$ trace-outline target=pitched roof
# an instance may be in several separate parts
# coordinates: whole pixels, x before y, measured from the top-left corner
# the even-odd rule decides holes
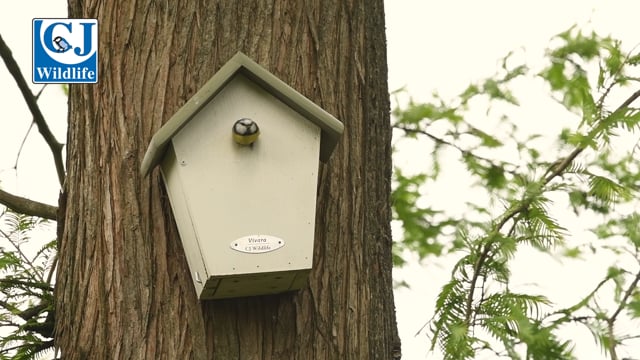
[[[190,99],[157,131],[152,138],[141,165],[141,173],[145,176],[160,162],[172,137],[178,133],[212,98],[216,96],[235,75],[239,73],[243,74],[290,107],[302,115],[321,129],[320,160],[326,162],[335,147],[344,128],[342,123],[317,105],[292,88],[239,51]]]

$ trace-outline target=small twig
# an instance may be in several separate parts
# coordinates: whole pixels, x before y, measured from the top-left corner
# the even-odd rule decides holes
[[[465,307],[465,320],[467,324],[470,324],[472,313],[473,300],[475,296],[475,287],[480,276],[481,270],[489,256],[491,252],[494,241],[490,241],[485,244],[479,257],[473,268],[473,275],[470,284],[469,294],[467,297]],[[519,213],[528,207],[528,202],[517,207],[505,216],[496,227],[495,234],[497,234],[507,222]],[[512,236],[513,233],[520,218],[516,218],[513,223],[506,236]]]
[[[640,89],[635,92],[620,105],[614,112],[615,113],[623,110],[633,103],[634,101],[640,97]]]
[[[636,150],[640,150],[640,137],[636,142],[632,150],[631,155],[632,156],[634,156],[636,151]]]
[[[621,312],[627,304],[627,302],[637,288],[640,281],[640,271],[636,274],[634,279],[627,289],[617,308],[611,317],[610,316],[607,320],[608,323],[613,324]]]
[[[637,339],[640,339],[640,335],[626,335],[628,336],[623,336],[619,339],[621,339],[621,341],[625,341]]]
[[[0,328],[4,328],[8,327],[15,328],[19,328],[20,326],[19,324],[6,320],[0,320]]]
[[[52,282],[53,276],[56,269],[58,260],[58,256],[57,251],[52,262],[51,267],[47,276],[46,281],[47,283],[51,284]]]
[[[23,311],[17,313],[16,316],[17,315],[24,320],[27,321],[42,313],[45,310],[50,307],[50,304],[43,300],[40,304],[36,305],[33,306]]]
[[[611,358],[611,360],[618,360],[618,358],[616,350],[616,342],[614,337],[615,337],[613,328],[614,326],[613,322],[611,322],[607,321],[607,328],[609,339],[609,350],[608,348]]]
[[[0,301],[0,307],[4,308],[5,309],[11,313],[20,313],[19,308],[8,302],[1,300]],[[22,318],[24,319],[22,320],[28,320],[26,319]]]
[[[0,235],[1,235],[6,238],[9,243],[13,246],[20,256],[24,262],[28,265],[30,269],[35,269],[35,265],[34,264],[26,255],[22,250],[18,244],[13,240],[12,240],[10,236],[2,230],[0,230]],[[37,273],[35,274],[41,282],[45,280],[39,275]],[[5,279],[0,279],[0,282],[7,280]]]
[[[55,345],[53,340],[47,340],[49,341],[45,341],[38,344],[30,343],[22,343],[22,344],[7,348],[2,348],[4,349],[0,350],[0,354],[7,354],[11,352],[12,351],[17,350],[23,348],[27,348],[32,347],[32,349],[36,352],[45,350]],[[59,360],[59,358],[56,358],[56,360]]]
[[[469,150],[464,149],[461,147],[451,142],[436,136],[424,130],[411,128],[402,125],[396,124],[391,127],[396,129],[404,131],[406,133],[420,134],[426,136],[432,140],[436,143],[440,145],[445,145],[453,148],[460,152],[464,156],[469,156],[479,160],[484,161],[490,164],[495,165],[493,160],[476,154]],[[506,169],[504,169],[504,165],[508,165],[516,168],[516,165],[506,162],[501,162],[501,165],[505,171],[515,175],[515,171]]]
[[[432,321],[435,316],[434,314],[434,317],[433,317],[422,325],[414,335],[414,337],[417,337],[426,327]]]
[[[486,286],[487,278],[486,276],[482,276],[482,282],[480,286],[481,293],[480,294],[480,298],[478,301],[476,308],[474,312],[473,318],[470,323],[471,325],[475,325],[477,321],[477,317],[479,308],[484,302],[487,291]],[[472,335],[475,335],[475,329],[472,330]]]
[[[16,159],[13,168],[15,170],[17,170],[17,168],[19,160],[22,150],[31,131],[35,123],[35,122],[32,121],[29,127],[22,140],[17,153],[16,155]]]
[[[49,147],[53,157],[60,185],[64,184],[65,172],[62,156],[63,145],[57,141],[55,137],[49,128],[39,107],[36,98],[31,91],[14,58],[11,51],[0,35],[0,56],[4,61],[7,68],[16,82],[31,113],[40,133]]]
[[[13,169],[17,170],[18,163],[19,161],[20,155],[28,137],[36,121],[32,121],[22,140],[17,153],[15,162],[13,168]],[[44,89],[46,88],[47,84],[43,85],[35,96],[36,102],[40,97]]]
[[[579,145],[566,157],[559,163],[553,165],[553,168],[548,171],[548,175],[543,179],[542,185],[546,185],[548,183],[554,178],[563,173],[564,171],[579,154],[586,149],[586,145]],[[640,89],[636,91],[629,97],[611,114],[609,116],[624,110],[633,102],[640,97]],[[594,133],[589,135],[595,135]],[[591,131],[595,130],[595,128]]]
[[[16,350],[25,347],[25,345],[24,344],[20,344],[12,347],[4,348],[0,351],[0,354],[7,354],[14,350]]]

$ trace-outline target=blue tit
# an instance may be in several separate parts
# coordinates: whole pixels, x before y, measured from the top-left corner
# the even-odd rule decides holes
[[[248,118],[243,118],[236,121],[233,126],[232,130],[233,140],[237,143],[241,145],[252,145],[256,141],[260,134],[259,128],[257,124],[252,120]]]

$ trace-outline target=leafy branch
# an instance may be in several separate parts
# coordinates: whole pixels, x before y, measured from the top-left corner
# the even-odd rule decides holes
[[[403,131],[406,134],[420,134],[427,137],[438,145],[445,145],[458,151],[463,157],[470,157],[487,163],[497,167],[498,166],[503,168],[508,172],[515,174],[516,171],[504,168],[508,166],[515,169],[516,165],[503,161],[498,163],[494,160],[477,154],[470,150],[465,149],[458,145],[441,137],[439,137],[425,130],[417,128],[411,128],[404,124],[398,123],[392,125],[393,128]]]
[[[510,66],[506,57],[499,73],[494,77],[470,86],[448,105],[436,95],[433,103],[417,104],[410,100],[408,108],[393,110],[397,122],[393,126],[410,139],[423,134],[435,144],[432,157],[434,175],[420,174],[408,177],[397,171],[394,194],[394,217],[404,225],[404,239],[398,243],[400,249],[419,249],[418,254],[440,254],[423,252],[422,248],[438,248],[433,238],[452,239],[452,254],[462,254],[453,269],[450,281],[443,287],[436,301],[434,317],[429,321],[433,350],[438,344],[445,359],[470,359],[482,351],[516,359],[573,359],[573,343],[558,336],[559,326],[569,323],[585,324],[613,360],[617,360],[616,348],[622,341],[637,338],[634,334],[614,334],[614,323],[621,317],[640,318],[640,273],[633,276],[613,265],[595,290],[572,307],[542,315],[553,303],[543,295],[518,293],[511,290],[511,261],[523,244],[551,255],[557,248],[564,249],[567,258],[580,256],[581,249],[567,247],[568,230],[549,214],[550,204],[562,193],[575,213],[592,212],[611,220],[591,230],[599,238],[628,239],[621,245],[588,245],[590,251],[609,250],[615,255],[632,252],[627,247],[640,249],[640,218],[637,214],[622,216],[613,206],[633,204],[640,180],[640,161],[631,154],[620,156],[612,151],[612,140],[620,129],[630,132],[640,129],[640,110],[631,106],[640,96],[640,90],[634,91],[614,111],[607,111],[606,100],[613,89],[627,89],[640,78],[628,75],[629,68],[640,64],[640,54],[623,54],[617,41],[593,33],[585,35],[573,28],[558,35],[561,44],[548,51],[549,65],[536,74],[550,85],[553,99],[582,118],[575,130],[563,129],[558,138],[561,152],[568,155],[542,162],[541,153],[532,142],[543,135],[532,134],[522,142],[516,123],[503,114],[500,123],[510,125],[505,139],[499,139],[479,129],[465,119],[469,107],[497,101],[519,107],[518,99],[509,89],[511,80],[528,73],[526,65]],[[415,205],[425,179],[435,180],[439,172],[439,159],[436,155],[441,147],[457,149],[472,178],[479,180],[474,186],[488,194],[492,207],[468,203],[467,219],[448,218],[443,211]],[[594,295],[610,282],[614,284],[614,298],[618,307],[609,315],[598,304]],[[441,224],[451,224],[458,229],[453,235],[433,234],[435,214]],[[496,160],[500,152],[517,150],[519,164]],[[587,75],[596,62],[599,74],[595,84],[600,96],[594,101],[591,77]],[[438,136],[429,128],[437,121],[445,135]],[[486,221],[469,220],[473,216],[485,217]],[[495,202],[504,206],[498,213],[494,206]],[[484,101],[470,101],[480,95]],[[583,315],[585,310],[591,311],[593,315]],[[421,239],[418,230],[425,230]]]
[[[482,271],[483,266],[490,254],[493,246],[500,241],[491,241],[486,243],[474,267],[472,278],[469,288],[469,294],[466,302],[467,306],[465,317],[467,323],[469,323],[472,311],[471,304],[475,296],[474,291],[476,288],[478,278]],[[586,145],[581,145],[577,147],[567,156],[558,160],[552,167],[548,174],[540,181],[540,193],[544,192],[544,187],[554,179],[562,174],[581,152],[585,150]],[[527,211],[531,203],[532,199],[525,199],[515,207],[504,214],[496,225],[491,234],[488,238],[493,239],[500,233],[505,225],[511,220]],[[640,96],[640,89],[626,99],[616,110],[614,114],[624,111],[635,100]],[[518,221],[524,218],[521,217],[514,220],[511,229],[507,232],[506,236],[511,237]],[[597,136],[600,126],[595,126],[589,134],[592,138]]]
[[[5,221],[5,229],[0,229],[0,234],[11,246],[14,250],[9,250],[2,247],[0,251],[0,274],[4,274],[0,279],[0,308],[2,312],[0,319],[0,326],[4,327],[13,328],[12,332],[3,336],[0,340],[0,360],[8,357],[15,358],[30,359],[35,358],[38,354],[51,348],[53,344],[54,324],[55,313],[53,303],[53,287],[51,273],[56,263],[50,259],[55,258],[56,240],[48,243],[32,255],[22,247],[29,242],[29,232],[41,224],[43,220],[22,214],[6,211],[1,216]],[[50,273],[45,277],[46,272]]]
[[[0,215],[6,222],[0,229],[0,236],[12,246],[8,249],[0,245],[0,314],[0,327],[12,329],[9,333],[4,332],[0,342],[0,359],[35,359],[53,347],[55,309],[53,299],[53,276],[57,261],[56,252],[57,240],[50,241],[32,255],[23,245],[29,242],[29,233],[40,226],[45,219],[58,220],[58,208],[53,206],[11,194],[0,189],[0,204],[7,206]],[[17,154],[14,168],[17,169],[19,159],[26,140],[35,125],[48,146],[53,158],[59,184],[63,186],[65,179],[65,171],[63,159],[63,144],[57,141],[44,118],[37,102],[46,85],[33,95],[21,71],[4,39],[0,35],[0,54],[9,72],[14,79],[28,107],[33,119],[20,144]]]
[[[620,314],[628,305],[629,300],[633,294],[633,293],[638,291],[638,284],[640,281],[640,270],[635,276],[635,277],[628,287],[623,297],[620,301],[618,306],[614,312],[610,317],[606,319],[607,325],[608,336],[610,340],[608,350],[611,355],[612,360],[618,360],[616,348],[617,343],[615,339],[614,325],[617,319]]]

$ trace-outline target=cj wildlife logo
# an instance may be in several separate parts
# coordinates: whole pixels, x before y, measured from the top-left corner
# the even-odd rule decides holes
[[[33,83],[98,83],[98,23],[96,19],[33,19]]]

